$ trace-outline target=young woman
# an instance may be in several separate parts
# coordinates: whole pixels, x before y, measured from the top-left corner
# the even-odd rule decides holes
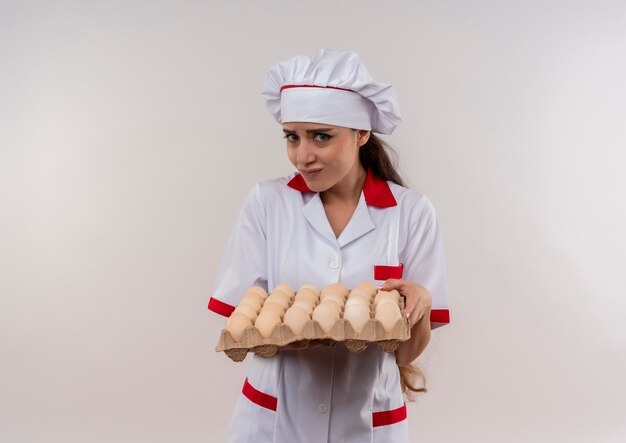
[[[209,309],[228,317],[248,287],[256,284],[270,290],[280,283],[288,283],[295,289],[308,282],[320,288],[339,281],[352,288],[364,281],[377,282],[384,290],[397,289],[406,299],[405,315],[411,320],[411,338],[401,344],[394,355],[370,346],[360,353],[349,352],[344,346],[285,349],[270,358],[254,357],[233,418],[229,436],[230,442],[409,442],[403,390],[409,365],[427,346],[432,328],[449,322],[442,241],[433,207],[426,197],[404,187],[388,156],[385,145],[372,132],[390,134],[401,120],[391,85],[375,82],[354,52],[320,50],[310,56],[298,56],[274,66],[267,75],[263,95],[269,110],[283,127],[289,159],[298,172],[254,186],[240,214],[220,266]]]

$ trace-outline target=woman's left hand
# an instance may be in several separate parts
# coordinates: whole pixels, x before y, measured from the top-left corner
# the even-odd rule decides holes
[[[378,289],[388,291],[395,289],[405,298],[405,308],[402,313],[409,319],[411,328],[421,320],[425,315],[429,318],[432,305],[432,297],[428,289],[414,282],[397,279],[387,279]]]
[[[409,364],[420,355],[427,345],[430,339],[430,313],[432,305],[432,297],[429,291],[424,287],[414,282],[396,279],[388,279],[378,288],[387,291],[395,289],[405,298],[405,308],[402,313],[409,319],[411,332],[410,338],[407,341],[401,342],[396,352],[396,362],[401,366]]]

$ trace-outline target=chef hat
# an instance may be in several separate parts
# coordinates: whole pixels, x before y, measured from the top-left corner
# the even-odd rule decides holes
[[[270,112],[279,123],[294,122],[313,122],[358,129],[362,129],[384,134],[391,134],[401,120],[397,101],[391,85],[375,81],[366,69],[355,52],[321,49],[309,56],[300,55],[279,63],[271,68],[266,76],[262,95]]]

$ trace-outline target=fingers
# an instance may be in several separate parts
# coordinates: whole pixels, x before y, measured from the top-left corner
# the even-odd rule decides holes
[[[405,301],[405,309],[401,312],[405,317],[409,318],[415,306],[415,303],[410,304],[406,296],[408,291],[407,282],[403,280],[399,279],[388,279],[377,288],[384,291],[397,290],[404,299]]]
[[[405,317],[409,319],[412,326],[419,322],[429,308],[430,310],[431,296],[427,289],[420,285],[414,282],[398,279],[387,279],[378,289],[385,291],[396,290],[402,295],[405,301],[405,307],[402,312]]]
[[[400,290],[405,288],[407,282],[403,280],[397,279],[387,279],[383,284],[378,287],[378,289],[382,290],[387,291],[394,289],[398,290],[400,292],[402,291]]]

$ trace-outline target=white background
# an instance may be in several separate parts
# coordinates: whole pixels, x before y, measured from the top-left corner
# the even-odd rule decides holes
[[[437,210],[445,241],[452,323],[436,331],[428,351],[418,360],[428,377],[429,392],[409,407],[411,441],[447,443],[558,442],[626,442],[626,208],[624,167],[626,160],[626,4],[622,1],[302,1],[0,2],[0,442],[222,442],[248,363],[236,364],[213,350],[224,320],[206,310],[217,265],[239,208],[253,183],[290,173],[279,126],[265,109],[260,94],[265,70],[278,61],[323,47],[356,50],[375,78],[395,85],[404,121],[389,140],[399,153],[402,170],[412,187],[429,196]]]

